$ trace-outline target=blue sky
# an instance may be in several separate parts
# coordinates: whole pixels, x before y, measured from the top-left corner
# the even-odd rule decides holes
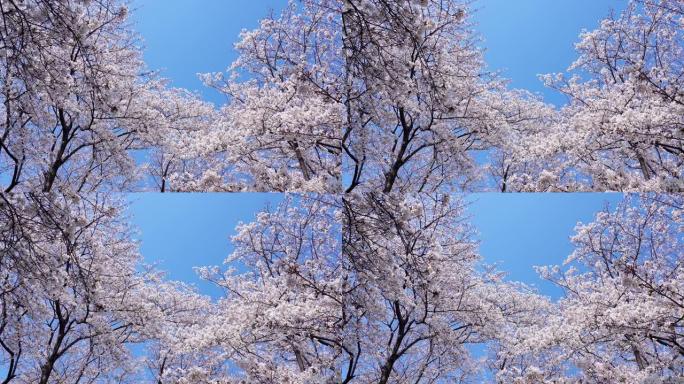
[[[499,269],[508,273],[508,280],[520,281],[536,286],[541,292],[556,298],[563,292],[552,284],[539,278],[533,267],[537,266],[561,264],[573,249],[570,239],[578,222],[592,222],[595,214],[609,205],[611,210],[623,199],[623,195],[616,193],[535,193],[513,194],[480,193],[468,195],[466,199],[471,202],[468,211],[471,222],[479,233],[480,251],[485,263],[498,265]]]
[[[169,279],[178,280],[196,285],[204,293],[215,297],[222,292],[212,284],[199,279],[192,268],[200,266],[222,265],[223,261],[233,250],[230,239],[238,222],[252,222],[256,213],[268,206],[275,207],[282,199],[282,195],[265,193],[231,193],[185,194],[138,193],[127,196],[130,202],[129,213],[133,225],[138,231],[137,239],[141,242],[141,252],[147,264],[155,264],[157,268],[166,272]]]
[[[626,0],[475,0],[477,10],[475,20],[478,24],[477,29],[484,39],[485,57],[491,70],[502,70],[502,76],[511,80],[511,87],[526,89],[543,95],[546,101],[559,105],[565,103],[565,97],[556,92],[545,87],[536,77],[540,74],[564,72],[577,57],[573,46],[579,40],[579,34],[583,29],[592,30],[599,26],[599,21],[609,15],[612,10],[621,10],[625,7]]]
[[[481,241],[480,250],[487,264],[498,263],[501,270],[507,271],[509,280],[522,281],[536,286],[545,294],[557,297],[561,292],[551,284],[539,279],[533,269],[535,265],[560,264],[572,250],[569,240],[578,221],[587,222],[609,202],[612,208],[623,196],[619,194],[493,194],[467,194],[469,204],[468,213]],[[141,250],[147,263],[156,264],[158,268],[167,272],[169,278],[195,284],[202,292],[216,297],[222,292],[211,284],[200,280],[193,271],[194,266],[220,265],[232,250],[229,239],[239,221],[248,222],[264,207],[277,204],[282,198],[279,194],[250,193],[230,194],[143,194],[130,194],[132,223],[140,230]]]
[[[258,25],[258,21],[274,9],[276,13],[286,4],[286,0],[133,0],[131,5],[133,25],[143,38],[145,47],[145,59],[150,69],[161,70],[162,75],[172,80],[172,85],[198,91],[208,100],[220,103],[224,100],[218,93],[203,86],[197,78],[196,73],[223,71],[236,58],[232,46],[242,28],[253,29]],[[501,70],[504,77],[511,79],[512,86],[542,93],[547,101],[559,104],[564,103],[564,97],[544,87],[537,79],[538,74],[564,71],[575,59],[574,45],[581,30],[596,28],[599,20],[609,14],[611,9],[620,9],[624,6],[625,0],[479,0],[474,3],[476,28],[484,40],[483,45],[487,49],[486,56],[490,69]]]
[[[133,27],[142,37],[145,49],[143,58],[151,70],[160,70],[162,76],[171,80],[171,85],[200,92],[207,99],[221,104],[225,99],[219,93],[204,86],[198,78],[197,73],[217,72],[224,71],[237,57],[232,47],[242,29],[253,29],[257,27],[260,20],[273,11],[277,13],[287,4],[286,0],[132,0],[130,8]]]

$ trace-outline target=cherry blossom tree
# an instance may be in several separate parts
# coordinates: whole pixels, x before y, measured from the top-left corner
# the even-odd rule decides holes
[[[132,382],[140,370],[139,361],[132,356],[131,347],[134,343],[144,343],[162,340],[172,325],[191,324],[190,319],[196,319],[208,302],[185,287],[163,281],[158,274],[140,269],[137,244],[131,240],[127,225],[122,221],[117,204],[103,195],[82,196],[53,193],[48,194],[0,195],[0,348],[0,364],[3,368],[3,383],[23,383]]]
[[[139,328],[139,342],[135,345],[129,345],[129,349],[137,348],[142,351],[136,360],[136,374],[127,377],[130,382],[169,383],[202,383],[205,378],[227,372],[227,367],[223,364],[222,355],[210,349],[195,350],[191,346],[196,345],[195,336],[205,329],[206,322],[216,316],[216,307],[210,298],[197,294],[193,288],[178,282],[169,281],[162,273],[152,273],[146,276],[146,283],[133,293],[140,295],[144,303],[145,321]]]
[[[202,349],[220,348],[224,358],[236,368],[229,377],[237,381],[242,378],[251,382],[281,382],[285,383],[318,382],[349,381],[355,374],[357,362],[356,352],[361,328],[349,291],[353,289],[353,278],[340,261],[340,223],[334,198],[313,195],[287,199],[276,210],[259,213],[255,221],[239,226],[233,241],[236,249],[226,261],[230,266],[228,270],[221,272],[218,267],[200,269],[201,275],[225,288],[225,297],[218,302],[218,314],[189,346]]]
[[[369,304],[368,321],[373,328],[371,342],[366,348],[369,353],[368,367],[376,367],[367,382],[394,383],[468,382],[482,376],[483,358],[477,358],[472,352],[479,347],[488,350],[494,342],[504,336],[504,330],[537,314],[547,302],[522,285],[503,281],[504,274],[482,264],[472,230],[464,213],[464,201],[444,195],[423,194],[404,198],[379,194],[368,194],[346,203],[345,208],[347,221],[343,256],[352,262],[366,290],[365,294],[373,304]]]
[[[185,166],[170,173],[177,189],[226,191],[249,190],[272,191],[340,192],[340,138],[343,122],[343,91],[345,87],[339,21],[339,1],[327,0],[306,0],[298,4],[292,1],[279,18],[273,17],[262,20],[258,29],[242,33],[236,47],[240,56],[230,67],[227,74],[219,73],[203,75],[205,83],[226,95],[227,102],[211,125],[191,136]]]
[[[5,192],[19,187],[25,191],[51,191],[57,185],[67,186],[76,191],[91,191],[109,188],[119,191],[132,189],[136,173],[131,151],[148,147],[167,135],[165,131],[176,128],[190,117],[206,114],[206,108],[195,97],[183,92],[166,89],[162,81],[145,72],[138,43],[126,22],[127,7],[117,0],[83,1],[32,0],[3,2],[1,8],[3,25],[1,32],[0,80],[2,84],[2,122],[0,126],[0,166]]]
[[[683,80],[684,76],[684,8],[680,0],[631,0],[623,12],[602,21],[598,29],[582,33],[577,48],[580,57],[570,67],[570,78],[560,74],[544,76],[545,83],[568,96],[569,102],[562,110],[558,126],[542,135],[531,136],[514,151],[520,164],[528,164],[527,169],[520,166],[516,179],[541,179],[538,190],[654,191],[673,192],[682,191],[684,108]],[[533,190],[536,186],[520,185],[519,190]]]
[[[547,267],[539,269],[542,275],[564,289],[565,295],[546,317],[528,327],[519,327],[507,350],[513,354],[503,354],[501,363],[499,376],[502,382],[512,382],[516,376],[522,382],[617,382],[632,383],[675,382],[684,378],[684,335],[682,330],[684,287],[682,283],[682,244],[684,201],[677,195],[628,196],[614,211],[599,212],[592,223],[578,225],[573,240],[575,250],[566,261],[564,271],[559,267]]]
[[[501,142],[510,129],[528,129],[520,123],[544,118],[543,104],[525,93],[507,91],[505,82],[484,69],[483,54],[469,18],[470,1],[346,1],[343,15],[344,47],[349,87],[347,98],[347,122],[344,135],[345,171],[350,179],[347,192],[357,189],[385,192],[471,190],[489,189],[476,156],[485,154]]]
[[[288,199],[274,211],[260,213],[254,222],[241,225],[233,240],[236,250],[226,261],[230,267],[224,271],[217,267],[200,268],[201,275],[224,288],[226,296],[218,302],[217,312],[187,342],[186,349],[205,351],[233,366],[233,371],[203,370],[199,367],[187,367],[184,380],[265,382],[396,383],[467,382],[481,374],[480,359],[472,355],[472,348],[487,346],[502,336],[501,332],[537,313],[547,301],[522,286],[504,282],[501,274],[490,269],[478,271],[477,245],[462,214],[462,201],[427,195],[413,198],[399,199],[380,194],[349,196],[344,202],[321,194]]]

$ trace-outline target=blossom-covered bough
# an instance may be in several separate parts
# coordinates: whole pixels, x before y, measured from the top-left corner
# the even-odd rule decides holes
[[[542,383],[563,382],[584,382],[665,383],[681,381],[684,376],[684,239],[684,201],[680,195],[630,195],[613,211],[599,212],[592,223],[578,225],[572,239],[575,249],[565,262],[565,267],[540,267],[540,274],[562,288],[565,293],[552,312],[538,322],[518,329],[507,341],[499,358],[500,370],[497,376],[503,382]]]
[[[548,80],[571,98],[571,103],[563,113],[569,129],[582,141],[575,155],[579,166],[594,179],[593,189],[622,190],[649,190],[681,192],[684,188],[684,79],[684,6],[681,1],[662,1],[646,0],[631,3],[619,18],[603,20],[599,29],[583,34],[577,47],[581,55],[571,68],[588,72],[593,77],[586,83],[576,77],[566,82]]]
[[[393,195],[370,193],[348,198],[344,206],[345,225],[343,258],[352,264],[362,285],[368,326],[372,330],[365,346],[368,375],[359,377],[359,382],[390,383],[467,382],[483,378],[482,362],[475,352],[478,347],[486,349],[503,336],[502,330],[535,316],[548,302],[521,285],[505,282],[502,274],[490,267],[483,268],[471,227],[464,213],[464,200],[446,195],[422,194],[404,198]]]
[[[81,196],[50,194],[20,194],[0,197],[0,362],[2,383],[26,383],[133,382],[138,374],[140,362],[132,356],[132,345],[144,345],[171,337],[174,327],[192,327],[207,309],[208,301],[182,285],[164,281],[160,275],[152,270],[140,268],[137,244],[131,240],[128,226],[122,219],[120,204],[104,195]]]
[[[349,180],[346,191],[362,190],[390,192],[423,192],[488,189],[488,181],[476,158],[477,154],[491,151],[510,130],[527,130],[528,121],[542,121],[550,112],[542,102],[523,92],[507,90],[503,81],[484,69],[483,54],[469,19],[469,1],[387,1],[381,0],[361,1],[349,0],[344,2],[343,24],[348,91],[346,105],[346,123],[343,139],[345,175]]]
[[[2,83],[0,133],[0,171],[4,191],[50,191],[59,185],[80,193],[108,189],[116,191],[136,190],[136,166],[131,151],[163,143],[162,139],[188,124],[191,128],[197,124],[191,121],[207,115],[212,110],[187,92],[165,88],[162,81],[145,72],[137,42],[126,22],[127,9],[121,2],[112,0],[90,1],[36,1],[3,1],[0,58],[0,79]]]
[[[510,162],[513,166],[509,184],[520,191],[551,190],[576,191],[581,190],[682,192],[684,188],[684,46],[684,5],[681,0],[632,0],[621,14],[604,19],[596,30],[583,32],[576,47],[580,57],[569,67],[572,75],[569,79],[561,74],[542,77],[548,85],[567,95],[569,102],[560,110],[556,126],[541,134],[510,142]]]
[[[262,20],[258,29],[243,32],[235,46],[240,55],[227,72],[202,75],[205,83],[225,95],[228,102],[217,113],[211,125],[197,131],[190,137],[188,146],[170,148],[170,154],[178,153],[183,162],[171,174],[177,189],[224,191],[256,190],[261,191],[337,193],[341,187],[340,155],[341,151],[340,140],[343,123],[345,81],[340,40],[339,1],[327,0],[291,2],[278,18],[273,17]]]

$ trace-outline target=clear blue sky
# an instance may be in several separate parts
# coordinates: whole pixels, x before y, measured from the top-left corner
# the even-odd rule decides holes
[[[258,20],[273,10],[277,13],[286,4],[286,0],[131,0],[133,26],[141,35],[145,44],[145,59],[150,69],[161,70],[163,75],[171,80],[173,85],[198,91],[207,99],[219,103],[224,101],[219,94],[203,86],[197,78],[196,73],[222,71],[236,58],[232,46],[242,28],[253,29],[258,25]],[[491,69],[502,70],[503,75],[512,80],[512,86],[542,93],[548,101],[559,104],[564,102],[564,97],[544,88],[537,78],[537,74],[564,71],[575,58],[574,45],[581,30],[596,28],[599,20],[609,14],[611,9],[624,7],[625,0],[480,0],[475,2],[477,29],[484,40],[484,46],[487,50],[486,57]]]
[[[157,269],[165,271],[169,279],[182,281],[196,285],[204,293],[215,297],[222,292],[212,284],[199,279],[193,269],[195,267],[216,265],[220,266],[233,249],[230,243],[230,237],[235,234],[234,229],[239,222],[252,222],[256,214],[268,206],[275,207],[282,199],[283,195],[264,193],[232,193],[184,194],[139,193],[127,195],[130,202],[129,213],[133,225],[138,231],[137,239],[141,242],[141,252],[147,264],[155,264]]]
[[[574,233],[574,228],[578,222],[592,222],[595,214],[609,205],[611,209],[624,198],[622,194],[614,193],[535,193],[513,194],[479,193],[467,195],[466,199],[471,202],[468,211],[472,223],[479,233],[480,251],[485,263],[498,265],[500,270],[507,272],[509,280],[520,281],[536,286],[540,291],[553,297],[558,297],[562,292],[552,284],[539,278],[533,267],[537,266],[562,264],[565,259],[573,250],[570,238]]]
[[[508,272],[508,279],[535,285],[544,293],[555,297],[561,293],[550,284],[539,279],[533,269],[534,265],[549,265],[562,263],[572,249],[569,239],[578,221],[588,222],[608,202],[613,206],[623,198],[621,194],[476,194],[468,195],[469,206],[468,213],[479,234],[481,242],[480,251],[487,264],[498,263],[501,270]],[[281,195],[256,193],[216,194],[132,194],[130,212],[133,224],[140,230],[141,249],[147,263],[156,264],[159,269],[167,271],[169,278],[195,284],[202,292],[216,297],[221,292],[211,284],[201,281],[194,273],[193,266],[220,265],[232,250],[229,239],[239,221],[248,222],[268,204],[272,206],[281,200]]]
[[[627,0],[475,0],[477,29],[485,40],[486,58],[491,70],[501,70],[504,77],[510,79],[512,87],[526,89],[543,95],[547,101],[560,105],[565,103],[565,97],[547,88],[538,80],[537,75],[549,73],[563,72],[576,58],[575,44],[582,29],[593,30],[598,26],[600,20],[609,15],[612,10],[623,10]]]
[[[133,27],[141,35],[145,49],[143,58],[151,70],[161,70],[161,75],[171,80],[171,85],[198,91],[207,99],[220,104],[225,100],[219,93],[204,86],[197,76],[198,73],[217,72],[224,71],[237,57],[233,47],[242,29],[253,29],[258,27],[259,21],[273,11],[277,13],[287,4],[287,0],[132,0],[130,4]]]

